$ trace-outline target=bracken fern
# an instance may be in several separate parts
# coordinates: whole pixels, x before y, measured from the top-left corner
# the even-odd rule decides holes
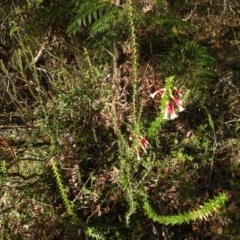
[[[92,25],[94,21],[96,22],[96,26],[93,27],[90,31],[93,33],[102,32],[108,29],[110,24],[113,19],[115,14],[116,14],[116,8],[112,7],[110,3],[110,2],[105,1],[94,0],[90,1],[85,1],[79,5],[76,5],[74,10],[72,11],[76,13],[76,14],[73,20],[69,25],[67,31],[68,32],[72,34],[75,34],[79,29],[79,27],[87,26],[88,25]]]

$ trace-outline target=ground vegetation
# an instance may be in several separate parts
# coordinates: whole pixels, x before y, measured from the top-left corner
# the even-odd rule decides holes
[[[3,0],[0,4],[0,195],[0,239],[7,239],[143,239],[238,239],[240,220],[240,187],[239,183],[240,165],[239,135],[240,107],[239,97],[240,81],[240,3],[235,0],[224,1],[180,0],[80,0],[73,1],[57,0],[52,1],[40,0],[17,1]]]

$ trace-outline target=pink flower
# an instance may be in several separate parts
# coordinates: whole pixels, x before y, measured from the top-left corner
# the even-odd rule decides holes
[[[171,120],[177,118],[178,116],[175,111],[174,106],[172,102],[168,102],[166,105],[164,116],[163,120],[164,119],[168,120],[169,118],[169,114],[170,116],[170,118]]]
[[[139,144],[133,148],[136,150],[137,160],[140,160],[141,159],[140,154],[139,146],[141,147],[145,154],[146,152],[147,154],[147,150],[146,150],[149,144],[145,137],[141,136],[137,136],[137,137],[133,134],[131,133],[129,137],[130,142],[131,141],[134,139],[136,140],[135,143]]]
[[[137,160],[141,160],[139,151],[137,147],[134,149],[136,150]]]
[[[182,95],[182,93],[180,89],[177,89],[176,87],[174,88],[177,94],[181,97]]]
[[[133,139],[134,135],[132,134],[130,134],[129,139],[131,142]]]
[[[139,139],[139,144],[141,148],[142,148],[145,153],[147,153],[146,149],[149,143],[148,142],[146,139],[147,138],[141,137],[141,139]]]
[[[151,94],[150,95],[151,98],[155,98],[155,96],[159,93],[161,93],[163,97],[164,91],[165,93],[165,88],[162,88],[158,90]]]
[[[185,110],[186,109],[182,107],[182,102],[179,98],[172,96],[172,98],[175,103],[179,109],[179,112],[181,112]]]

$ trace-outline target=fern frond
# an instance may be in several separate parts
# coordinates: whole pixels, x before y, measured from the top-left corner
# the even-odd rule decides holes
[[[184,58],[186,58],[182,60],[188,61],[193,65],[197,66],[198,67],[202,67],[211,65],[214,63],[215,59],[210,56],[206,48],[201,46],[195,42],[186,42],[182,49],[182,53]]]
[[[187,29],[192,28],[190,24],[188,22],[184,21],[180,20],[182,19],[177,19],[166,17],[160,17],[156,20],[155,20],[157,25],[158,25],[162,27],[166,27],[164,28],[168,27],[172,28],[174,26],[181,29]]]
[[[86,231],[85,232],[85,233],[87,236],[97,240],[105,240],[105,237],[100,234],[100,230],[99,232],[98,230],[93,228],[92,226],[92,228],[88,227]]]
[[[106,13],[93,24],[91,28],[90,32],[92,35],[96,35],[97,33],[101,33],[105,32],[110,29],[110,27],[112,23],[116,18],[116,16],[119,10],[117,8],[113,8],[112,10]]]
[[[59,191],[65,207],[69,215],[74,215],[72,207],[70,201],[68,199],[65,188],[62,182],[61,176],[58,169],[56,164],[54,158],[51,158],[50,161],[50,163],[54,176],[55,177],[58,188]]]
[[[206,48],[194,42],[184,42],[184,43],[173,46],[171,49],[166,52],[165,65],[166,63],[165,67],[170,65],[175,66],[175,73],[178,73],[178,75],[182,73],[186,74],[186,69],[191,70],[189,69],[194,69],[194,73],[196,72],[195,76],[196,75],[201,76],[207,76],[211,75],[211,71],[210,70],[206,70],[206,67],[208,67],[212,66],[215,61],[216,60],[212,57],[211,57]]]
[[[195,76],[198,77],[204,77],[206,79],[211,80],[211,78],[213,75],[213,73],[211,71],[203,69],[196,69],[196,71],[194,73]]]
[[[104,1],[94,0],[90,0],[92,1],[85,1],[76,8],[76,15],[72,22],[68,27],[67,30],[68,33],[74,34],[78,31],[80,26],[86,26],[93,23],[93,21],[101,20],[103,16],[104,12],[106,12],[111,9],[110,8],[111,6],[110,2]]]
[[[203,219],[208,220],[206,219],[214,213],[219,211],[224,205],[228,199],[225,193],[221,193],[213,199],[201,206],[196,210],[194,210],[180,214],[176,215],[168,216],[158,216],[154,209],[151,206],[148,201],[144,201],[144,208],[147,214],[152,220],[160,223],[166,225],[173,225],[177,224],[188,223],[191,221],[195,221],[199,219],[201,220]]]

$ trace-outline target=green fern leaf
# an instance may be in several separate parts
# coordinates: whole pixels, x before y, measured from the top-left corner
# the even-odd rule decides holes
[[[105,12],[106,12],[110,9],[111,5],[110,2],[104,1],[94,0],[90,0],[92,1],[86,1],[75,8],[76,15],[73,20],[69,25],[67,29],[68,34],[69,33],[74,34],[79,30],[79,27],[83,26],[85,27],[94,23],[92,22],[101,19]]]
[[[116,7],[109,12],[104,15],[93,24],[91,28],[90,32],[92,35],[96,35],[97,33],[101,33],[105,32],[110,29],[110,27],[112,23],[116,18],[116,16],[119,10]]]

